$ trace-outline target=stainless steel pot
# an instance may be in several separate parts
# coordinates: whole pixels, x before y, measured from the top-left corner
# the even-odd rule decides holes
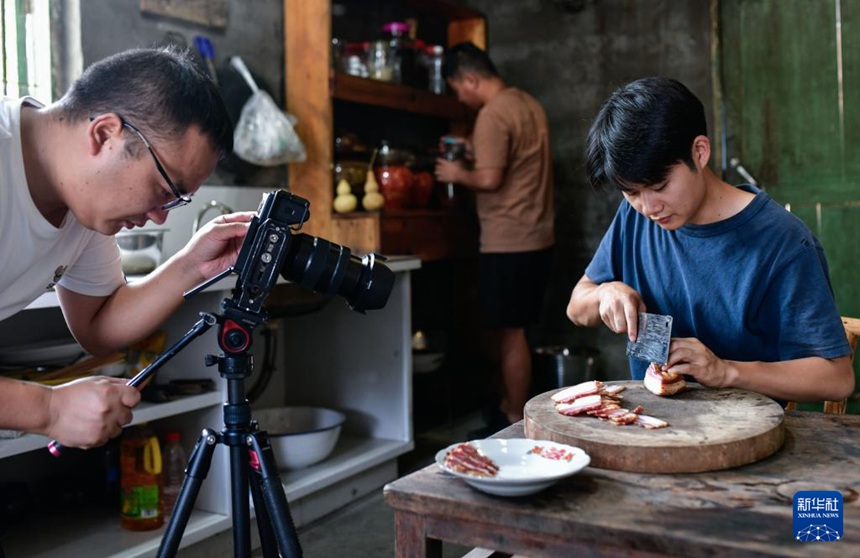
[[[586,347],[572,347],[556,345],[535,348],[532,354],[534,392],[539,393],[596,379],[596,364],[599,353],[597,349]]]

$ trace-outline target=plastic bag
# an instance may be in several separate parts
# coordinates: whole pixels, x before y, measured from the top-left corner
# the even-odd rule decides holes
[[[242,109],[239,121],[234,131],[234,151],[236,155],[248,162],[263,166],[274,166],[306,160],[306,152],[303,144],[294,129],[295,118],[282,112],[270,96],[264,91],[259,89],[241,58],[235,56],[230,59],[233,67],[241,74],[253,91],[252,95]]]

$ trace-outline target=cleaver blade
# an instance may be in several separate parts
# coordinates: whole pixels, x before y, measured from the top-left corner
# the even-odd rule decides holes
[[[627,343],[626,354],[632,358],[648,362],[654,362],[665,365],[668,359],[673,317],[666,315],[643,313],[638,314],[638,335],[636,341]]]

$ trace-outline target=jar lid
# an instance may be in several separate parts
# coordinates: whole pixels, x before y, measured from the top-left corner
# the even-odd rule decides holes
[[[384,32],[397,32],[404,33],[408,32],[409,28],[408,24],[404,22],[395,21],[386,23],[381,27]]]

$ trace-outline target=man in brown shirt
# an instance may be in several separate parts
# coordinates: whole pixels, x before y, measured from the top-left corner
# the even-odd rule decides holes
[[[531,381],[531,355],[525,327],[538,321],[551,265],[554,234],[553,185],[549,133],[546,114],[539,102],[527,93],[505,83],[486,53],[471,43],[461,43],[450,48],[446,56],[444,71],[449,85],[462,103],[479,111],[467,150],[475,162],[471,170],[458,162],[437,159],[435,175],[442,182],[452,182],[474,190],[480,227],[479,283],[483,324],[494,334],[502,371],[503,394],[500,409],[508,424],[521,420]],[[506,425],[490,424],[492,430]]]

